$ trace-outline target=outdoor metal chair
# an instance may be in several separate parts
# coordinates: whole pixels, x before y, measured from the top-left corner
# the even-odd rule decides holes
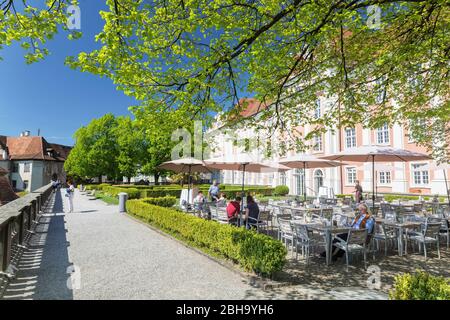
[[[306,225],[296,224],[292,224],[292,229],[294,233],[295,249],[296,255],[296,259],[298,259],[298,247],[301,246],[302,255],[306,260],[307,265],[309,262],[310,252],[314,253],[315,247],[320,246],[324,246],[325,248],[326,243],[323,237],[317,238],[317,239],[313,237],[313,233],[308,229]]]
[[[228,215],[225,207],[218,206],[216,210],[217,214],[216,221],[220,223],[227,224],[228,222]]]
[[[294,242],[294,234],[292,228],[291,221],[289,220],[282,219],[278,219],[280,238],[280,239],[289,250],[288,243],[289,241],[291,244],[291,249],[293,252]]]
[[[384,242],[385,256],[387,256],[388,248],[388,244],[391,243],[395,246],[397,242],[397,236],[396,229],[385,224],[386,223],[382,223],[379,225],[375,224],[375,232],[373,238],[373,245],[377,244],[376,245],[378,251],[380,247],[380,242]],[[374,254],[375,256],[375,252],[374,250]]]
[[[441,225],[441,227],[439,231],[439,236],[441,237],[445,237],[446,239],[446,247],[449,248],[450,240],[450,233],[449,222],[444,218],[429,218],[429,220],[427,221],[434,223],[440,223]]]
[[[282,214],[280,214],[277,216],[276,217],[278,232],[278,239],[281,240],[281,233],[280,220],[285,220],[290,221],[292,219],[292,215],[288,214],[284,215]]]
[[[247,224],[247,226],[256,228],[257,232],[260,232],[260,229],[265,227],[267,232],[268,222],[270,218],[270,215],[268,211],[260,211],[257,219],[250,217],[248,217]]]
[[[367,230],[363,229],[364,230],[358,230],[352,229],[349,230],[347,240],[342,239],[338,236],[335,237],[338,241],[334,243],[336,247],[344,251],[346,256],[346,267],[348,272],[349,258],[349,254],[359,253],[363,253],[364,259],[364,264],[366,268],[367,251],[366,247],[367,237]]]
[[[435,243],[437,247],[438,257],[440,260],[440,251],[439,234],[441,226],[441,223],[427,222],[424,227],[421,233],[416,235],[411,236],[408,238],[412,241],[416,241],[419,247],[419,253],[421,250],[421,248],[423,245],[425,260],[427,259],[427,249],[426,245]]]
[[[422,203],[418,204],[414,204],[413,207],[413,212],[416,213],[421,213],[423,211],[424,207]]]

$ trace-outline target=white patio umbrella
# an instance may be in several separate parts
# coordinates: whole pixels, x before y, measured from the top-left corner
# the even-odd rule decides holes
[[[206,173],[210,172],[206,164],[203,160],[196,159],[191,157],[187,157],[179,159],[165,162],[158,166],[158,168],[171,171],[178,173],[185,173],[187,172],[189,176],[188,181],[188,199],[190,199],[190,195],[191,175],[192,172]]]
[[[245,172],[255,172],[259,173],[285,171],[289,170],[291,169],[282,165],[260,161],[259,161],[250,155],[245,153],[233,155],[218,157],[205,160],[206,165],[210,168],[213,168],[219,170],[234,170],[243,172],[242,177],[242,202],[243,204],[245,181]],[[242,217],[243,207],[241,204],[240,221]]]
[[[306,169],[314,168],[318,168],[337,167],[345,164],[344,163],[328,160],[320,159],[312,155],[306,154],[300,154],[279,160],[278,162],[283,165],[290,168],[294,168],[303,169],[304,201],[306,201]]]
[[[375,162],[397,162],[399,161],[404,162],[420,160],[429,160],[433,158],[425,154],[414,152],[408,150],[395,148],[386,146],[374,146],[371,145],[367,146],[363,146],[347,149],[336,154],[320,157],[321,159],[332,160],[340,160],[354,162],[372,162],[372,193],[373,207],[375,202]]]

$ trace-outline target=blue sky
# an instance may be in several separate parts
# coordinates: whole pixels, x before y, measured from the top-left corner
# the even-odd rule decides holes
[[[0,62],[0,135],[18,136],[21,131],[30,130],[34,136],[40,128],[41,135],[51,142],[72,145],[73,141],[72,137],[77,128],[89,123],[91,119],[101,116],[109,112],[119,115],[129,114],[128,107],[137,104],[135,100],[118,91],[109,79],[103,79],[97,76],[73,70],[64,65],[65,57],[83,51],[89,51],[99,46],[94,42],[94,36],[103,28],[103,22],[98,14],[99,10],[106,9],[105,1],[80,0],[82,38],[78,40],[68,41],[66,32],[62,32],[46,44],[51,53],[45,60],[31,65],[26,65],[24,57],[26,52],[17,44],[0,50],[0,55],[4,60]]]

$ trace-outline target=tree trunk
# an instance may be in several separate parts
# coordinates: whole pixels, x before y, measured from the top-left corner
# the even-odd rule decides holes
[[[131,184],[131,177],[127,177],[128,183],[129,184]]]
[[[99,175],[98,180],[99,178],[99,184],[103,183],[102,182],[102,175]]]
[[[159,173],[155,173],[154,175],[155,185],[159,185],[159,180],[160,174]]]

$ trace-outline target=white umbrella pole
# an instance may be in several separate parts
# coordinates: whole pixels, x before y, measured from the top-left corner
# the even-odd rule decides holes
[[[444,177],[445,182],[446,190],[448,201],[449,207],[450,205],[450,191],[448,187],[447,175],[446,174],[446,169],[443,169]]]
[[[304,201],[305,206],[306,204],[307,197],[306,192],[306,162],[303,162],[304,166],[303,167],[303,187]]]
[[[190,199],[191,199],[190,195],[190,191],[191,177],[191,167],[193,166],[189,165],[189,171],[188,175],[189,173],[188,180],[188,206],[189,208]]]
[[[374,165],[375,161],[374,162],[375,155],[372,155],[372,188],[373,186],[372,192],[373,190],[372,199],[372,212],[374,212],[375,202],[375,169]]]
[[[241,197],[242,195],[241,204],[240,217],[239,222],[242,222],[242,216],[244,208],[244,198],[245,194],[244,193],[245,175],[245,168],[246,164],[243,164],[243,168],[242,183],[242,190]]]

